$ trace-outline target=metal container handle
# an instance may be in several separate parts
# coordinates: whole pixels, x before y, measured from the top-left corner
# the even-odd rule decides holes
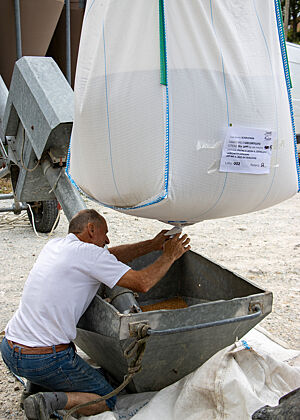
[[[149,327],[148,334],[151,335],[163,335],[172,334],[191,331],[201,329],[217,326],[234,323],[244,321],[248,321],[256,318],[262,315],[261,309],[259,304],[255,304],[252,309],[254,312],[247,315],[233,318],[229,318],[195,325],[169,329],[163,330],[153,330]]]

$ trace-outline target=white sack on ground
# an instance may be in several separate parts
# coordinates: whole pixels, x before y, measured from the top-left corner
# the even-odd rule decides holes
[[[156,419],[173,420],[220,420],[229,419],[250,420],[253,413],[259,408],[265,405],[277,405],[280,397],[300,386],[300,367],[289,366],[284,360],[296,356],[299,352],[285,349],[264,335],[260,329],[254,329],[245,336],[247,342],[240,341],[220,351],[194,372],[172,385],[158,392],[144,408],[142,401],[148,401],[150,396],[141,394],[139,401],[133,401],[132,396],[120,398],[125,401],[121,405],[119,413],[107,413],[90,417],[89,420],[152,420]],[[127,398],[129,397],[127,415],[124,406]],[[139,407],[143,407],[137,414],[131,416]],[[252,347],[247,350],[247,344]]]
[[[286,48],[280,42],[278,31],[281,27],[279,1],[269,0],[132,0],[91,0],[87,4],[81,38],[75,86],[75,119],[71,142],[69,172],[79,187],[89,196],[104,204],[129,214],[156,219],[173,224],[183,224],[255,211],[275,204],[292,196],[298,189],[297,168],[289,98],[282,54]],[[222,150],[227,133],[231,140],[221,162]]]

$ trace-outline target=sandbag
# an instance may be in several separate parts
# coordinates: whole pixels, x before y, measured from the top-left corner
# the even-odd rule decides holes
[[[288,69],[281,21],[279,0],[109,0],[96,1],[92,0],[87,2],[80,44],[75,84],[75,116],[67,171],[79,188],[90,197],[107,206],[128,214],[156,219],[175,225],[191,224],[202,220],[230,216],[259,210],[275,204],[290,197],[297,192],[299,166],[296,159]]]

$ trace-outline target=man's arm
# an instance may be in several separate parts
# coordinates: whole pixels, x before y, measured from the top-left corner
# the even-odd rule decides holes
[[[165,234],[168,230],[163,230],[152,239],[132,244],[121,245],[115,247],[109,248],[110,253],[114,255],[120,262],[126,263],[134,259],[147,254],[153,251],[157,250],[161,250],[164,243],[168,238]]]
[[[174,262],[190,249],[190,245],[188,245],[190,241],[186,234],[181,237],[178,233],[173,238],[168,240],[164,245],[163,252],[161,256],[152,264],[141,270],[130,270],[124,274],[117,284],[118,286],[125,287],[138,292],[146,292],[156,284],[167,272]]]

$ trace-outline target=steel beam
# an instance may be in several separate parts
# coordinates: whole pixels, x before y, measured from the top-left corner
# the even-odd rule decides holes
[[[70,0],[65,0],[66,20],[66,77],[70,85],[71,85],[71,27],[70,6]]]
[[[15,214],[19,214],[21,211],[26,210],[28,209],[28,205],[23,203],[19,206],[17,208],[14,204],[10,207],[4,208],[0,208],[0,213],[7,212],[14,212]]]
[[[15,0],[14,2],[15,10],[14,8],[15,13],[15,17],[16,35],[16,49],[17,59],[21,58],[22,56],[22,44],[21,27],[20,8],[20,0]]]
[[[8,194],[0,194],[0,200],[12,199],[14,198],[14,194],[10,193],[6,193]]]

